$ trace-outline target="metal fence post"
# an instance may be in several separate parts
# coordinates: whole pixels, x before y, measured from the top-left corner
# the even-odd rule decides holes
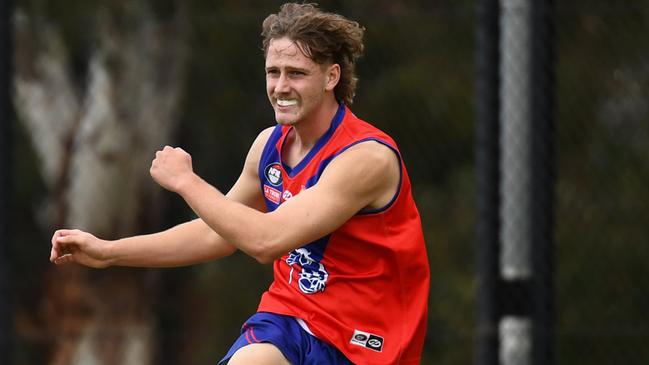
[[[478,0],[476,10],[476,174],[477,178],[476,261],[477,280],[475,365],[550,365],[554,363],[552,342],[553,312],[552,210],[553,206],[553,57],[551,0]]]
[[[534,87],[532,91],[532,194],[532,248],[534,282],[532,292],[534,299],[532,314],[534,323],[532,356],[534,365],[551,365],[555,363],[553,341],[554,315],[554,241],[553,237],[554,207],[554,47],[553,0],[538,0],[533,2],[532,11],[532,40],[531,44],[532,64],[531,82]]]
[[[500,238],[501,249],[500,253],[499,328],[499,360],[501,365],[532,365],[532,328],[530,287],[533,275],[531,234],[533,222],[531,216],[532,197],[531,191],[532,167],[530,163],[531,153],[531,131],[532,127],[531,108],[532,83],[531,76],[531,52],[529,48],[531,37],[531,0],[500,0],[499,8],[500,40],[499,48],[500,52],[500,132],[499,141],[501,150],[500,165]]]
[[[498,294],[499,220],[499,198],[498,183],[499,175],[499,128],[498,124],[499,106],[499,83],[498,66],[500,62],[498,44],[499,35],[498,12],[498,0],[478,0],[476,8],[476,78],[475,89],[476,97],[475,142],[476,184],[477,188],[476,205],[476,237],[475,241],[477,286],[476,307],[476,343],[474,364],[479,365],[496,365],[498,361]]]

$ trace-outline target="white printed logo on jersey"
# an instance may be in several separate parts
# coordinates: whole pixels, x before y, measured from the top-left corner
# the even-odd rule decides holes
[[[291,268],[289,276],[289,285],[292,281],[293,272],[295,268],[294,265],[299,265],[298,284],[301,291],[306,294],[312,294],[324,291],[325,289],[328,278],[328,273],[325,266],[313,259],[310,251],[303,247],[290,252],[286,262]]]

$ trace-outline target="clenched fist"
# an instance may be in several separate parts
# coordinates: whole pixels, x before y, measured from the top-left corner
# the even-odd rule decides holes
[[[152,162],[150,173],[152,177],[159,185],[168,190],[174,192],[178,192],[183,184],[194,175],[192,165],[191,156],[180,147],[173,148],[169,146],[165,146],[162,150],[156,152],[156,156]]]

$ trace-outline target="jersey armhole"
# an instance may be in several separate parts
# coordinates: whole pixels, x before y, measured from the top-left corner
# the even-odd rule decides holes
[[[403,165],[401,156],[398,150],[391,144],[381,139],[374,137],[369,137],[354,142],[346,146],[337,153],[334,157],[342,153],[348,149],[358,144],[370,141],[373,141],[381,144],[387,147],[394,152],[397,157],[399,165],[399,180],[396,191],[390,201],[382,207],[373,209],[364,209],[358,212],[356,215],[366,215],[377,214],[385,211],[389,209],[394,203],[400,194],[401,192],[403,181]]]

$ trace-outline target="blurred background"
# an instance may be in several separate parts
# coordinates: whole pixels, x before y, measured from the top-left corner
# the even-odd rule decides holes
[[[191,153],[197,173],[223,191],[236,180],[249,146],[260,130],[275,123],[265,94],[260,25],[265,16],[278,10],[281,1],[134,0],[130,1],[16,0],[2,3],[9,12],[12,46],[0,50],[3,61],[12,61],[10,105],[2,110],[2,234],[0,250],[0,364],[214,364],[226,352],[272,279],[272,270],[239,253],[221,261],[186,268],[154,269],[56,267],[48,262],[51,235],[56,227],[78,227],[108,239],[161,230],[194,217],[182,200],[154,185],[147,172],[155,150],[165,144],[179,145]],[[552,208],[553,306],[552,343],[556,364],[649,364],[649,264],[649,42],[649,0],[574,0],[554,3],[551,77],[554,129],[547,142],[552,147]],[[343,14],[366,26],[365,53],[358,63],[359,86],[353,107],[354,113],[391,134],[399,144],[411,177],[426,236],[431,267],[430,313],[423,364],[472,364],[475,358],[477,285],[480,279],[476,267],[476,155],[475,145],[476,97],[476,3],[470,0],[340,1],[319,1],[322,8]]]

